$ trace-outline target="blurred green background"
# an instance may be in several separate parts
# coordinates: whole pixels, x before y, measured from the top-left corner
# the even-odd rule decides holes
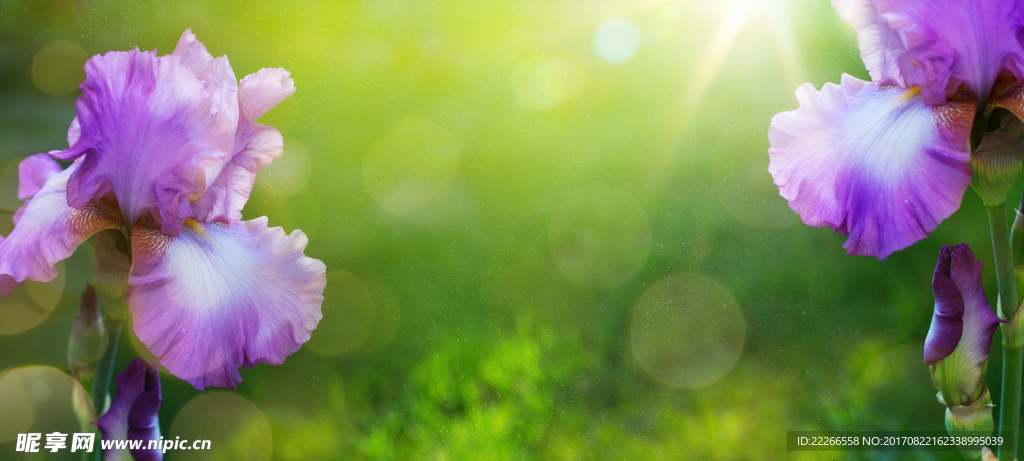
[[[943,430],[943,413],[920,352],[932,313],[931,276],[940,245],[966,241],[983,261],[990,300],[996,297],[987,222],[980,199],[969,190],[960,210],[928,238],[882,261],[844,255],[841,234],[801,225],[767,174],[767,129],[774,113],[795,109],[798,84],[836,82],[844,72],[866,79],[853,30],[819,0],[386,1],[206,2],[35,1],[3,0],[0,4],[0,214],[16,210],[16,164],[22,157],[63,147],[87,56],[137,47],[169,54],[184,29],[191,28],[214,56],[227,55],[238,79],[265,66],[291,70],[298,92],[262,119],[284,133],[285,153],[260,173],[244,217],[269,216],[271,225],[304,230],[311,240],[306,252],[329,267],[322,322],[310,341],[282,365],[246,369],[238,390],[201,392],[165,373],[161,418],[164,437],[213,439],[213,452],[170,452],[167,459],[824,459],[959,459],[955,453],[897,453],[786,452],[788,430]],[[0,371],[40,364],[65,371],[67,339],[84,284],[91,279],[91,243],[63,264],[61,277],[46,285],[31,283],[0,303]],[[72,388],[67,377],[51,369],[35,369],[35,385],[0,390],[0,458],[12,457],[14,435],[30,426],[44,433],[67,417],[67,409],[45,407],[53,391]],[[117,371],[137,353],[137,340],[125,337]],[[993,353],[989,383],[998,397],[999,353]],[[13,225],[0,215],[0,234]]]

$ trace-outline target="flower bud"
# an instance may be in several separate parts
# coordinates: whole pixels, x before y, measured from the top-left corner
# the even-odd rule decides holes
[[[127,243],[123,235],[117,230],[108,230],[96,234],[93,262],[94,268],[94,283],[99,304],[103,310],[103,315],[116,320],[123,320],[127,313],[127,307],[125,303],[125,295],[130,265]]]
[[[977,261],[967,245],[962,243],[955,246],[944,246],[941,250],[934,274],[932,284],[935,306],[932,322],[925,342],[924,361],[930,368],[933,382],[940,391],[942,399],[948,408],[973,406],[988,393],[985,378],[988,355],[994,332],[1001,321],[993,312],[985,296],[981,281],[982,261]]]
[[[82,295],[82,303],[70,335],[67,357],[69,368],[73,376],[84,385],[90,384],[94,374],[94,370],[92,366],[104,352],[108,342],[104,330],[103,320],[99,313],[96,293],[91,285],[87,285]]]
[[[1002,132],[990,132],[985,134],[978,148],[971,156],[971,165],[973,173],[972,186],[982,199],[986,206],[990,207],[999,206],[1006,202],[1007,195],[1016,183],[1021,173],[1024,153],[1024,145],[1018,137]]]
[[[162,459],[162,451],[149,449],[149,442],[161,440],[158,412],[162,403],[162,399],[158,368],[155,363],[149,363],[139,358],[135,358],[130,362],[125,371],[117,374],[117,392],[114,396],[109,408],[96,422],[105,440],[123,440],[128,439],[145,441],[141,447],[129,449],[125,447],[113,447],[104,450],[104,459],[129,459],[158,461]]]

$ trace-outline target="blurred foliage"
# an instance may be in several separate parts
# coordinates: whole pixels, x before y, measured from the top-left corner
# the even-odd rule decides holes
[[[204,418],[188,404],[203,393],[164,373],[163,428],[222,426],[255,410],[269,422],[271,451],[255,457],[265,459],[957,459],[956,453],[786,453],[787,430],[942,430],[943,412],[920,355],[933,304],[929,284],[939,246],[964,241],[986,262],[984,277],[991,300],[995,286],[986,218],[978,196],[968,191],[961,209],[928,238],[882,261],[844,255],[841,235],[801,225],[774,187],[767,172],[767,127],[774,113],[795,108],[794,88],[806,81],[818,87],[847,73],[867,79],[853,32],[827,4],[816,0],[690,0],[440,1],[163,2],[3,0],[0,4],[0,214],[16,210],[16,162],[27,155],[62,148],[78,92],[54,72],[80,75],[83,56],[137,47],[169,53],[184,29],[191,28],[214,56],[227,55],[239,79],[265,66],[290,69],[299,92],[262,119],[284,132],[286,153],[259,176],[245,217],[269,216],[271,225],[304,230],[311,240],[306,254],[324,260],[330,272],[322,329],[283,365],[245,370],[237,394],[253,405]],[[698,273],[727,288],[747,323],[741,357],[732,370],[704,389],[678,389],[654,380],[634,357],[630,346],[632,310],[647,288],[674,274]],[[0,301],[0,328],[44,319],[37,327],[0,336],[0,370],[40,363],[65,370],[66,345],[80,294],[91,275],[91,243],[64,264],[63,295],[53,311],[38,312],[29,294]],[[266,438],[240,421],[211,457],[251,459],[245,451]],[[999,351],[989,369],[992,394],[998,396]],[[120,370],[135,352],[129,338],[123,338]],[[679,346],[701,325],[677,325]],[[617,62],[605,61],[596,46],[609,43]],[[11,459],[11,443],[0,443],[0,458]],[[712,317],[715,306],[686,305]],[[0,235],[11,231],[10,219],[0,219]]]

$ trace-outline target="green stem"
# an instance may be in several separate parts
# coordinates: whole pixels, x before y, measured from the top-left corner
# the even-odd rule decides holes
[[[1008,319],[1012,317],[1017,307],[1017,293],[1015,277],[1013,269],[1013,254],[1010,244],[1009,225],[1006,214],[1005,205],[999,205],[988,209],[999,294],[999,311]],[[1016,452],[1019,430],[1022,374],[1022,365],[1024,365],[1024,347],[1012,347],[1004,328],[1003,333],[1003,363],[999,426],[1000,433],[1007,432],[1011,434],[1012,447]],[[1008,453],[1000,446],[998,458],[1012,460],[1016,459],[1015,453]]]
[[[1004,345],[1003,352],[1003,368],[1002,375],[1003,387],[1000,405],[1000,413],[999,436],[1004,431],[1012,432],[1013,445],[1004,445],[1013,448],[1012,453],[1000,447],[998,455],[998,459],[1016,459],[1013,453],[1018,451],[1016,447],[1019,429],[1019,421],[1021,398],[1021,371],[1024,364],[1024,347],[1012,347]]]
[[[113,368],[117,353],[118,345],[122,329],[122,321],[111,324],[108,347],[104,353],[97,362],[95,377],[91,391],[91,395],[97,419],[100,417],[105,409],[106,398],[113,375]]]

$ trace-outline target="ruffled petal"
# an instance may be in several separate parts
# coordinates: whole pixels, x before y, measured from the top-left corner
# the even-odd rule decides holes
[[[162,402],[159,374],[156,366],[136,357],[124,371],[117,374],[117,390],[107,412],[96,422],[105,440],[160,440],[160,432],[158,412]],[[156,449],[150,450],[140,449],[129,452],[136,461],[157,461],[162,459],[162,452]],[[104,459],[131,459],[124,450],[105,450]]]
[[[70,208],[67,203],[67,180],[78,165],[73,165],[63,172],[49,179],[33,198],[24,205],[17,215],[15,228],[7,238],[0,243],[0,274],[12,277],[14,282],[20,283],[27,279],[43,282],[50,281],[58,275],[55,264],[71,255],[78,246],[92,235],[101,230],[120,227],[121,223],[89,203],[81,209]]]
[[[832,5],[842,19],[850,24],[857,33],[860,54],[873,82],[884,85],[906,86],[903,76],[904,72],[912,72],[915,66],[902,43],[899,34],[890,28],[886,22],[879,14],[872,0],[832,0]]]
[[[1018,33],[1024,23],[1024,4],[1017,0],[936,0],[925,2],[918,0],[875,0],[879,15],[889,29],[897,33],[905,50],[916,66],[900,69],[907,86],[919,86],[928,105],[942,105],[946,100],[946,95],[964,82],[981,103],[986,101],[1000,71],[1007,70],[1020,80],[1024,62],[1024,51]]]
[[[975,102],[954,102],[938,107],[926,106],[916,91],[866,82],[844,75],[840,85],[826,84],[819,93],[809,84],[801,85],[796,94],[801,108],[778,114],[772,119],[769,135],[770,172],[781,194],[809,226],[829,225],[834,231],[850,235],[843,247],[851,254],[876,256],[882,258],[923,238],[959,207],[963,194],[972,180],[968,140]]]
[[[289,72],[283,69],[262,69],[256,73],[248,75],[242,80],[239,90],[239,101],[241,116],[236,134],[234,155],[219,177],[203,195],[192,204],[193,218],[200,222],[234,222],[241,219],[241,211],[250,196],[256,175],[260,168],[269,164],[281,154],[283,147],[283,140],[279,131],[273,127],[256,123],[258,118],[295,92],[295,88]]]
[[[210,386],[234,387],[242,380],[237,367],[250,367],[259,363],[280,364],[309,338],[321,317],[322,292],[326,284],[325,264],[302,254],[308,241],[300,230],[287,236],[281,228],[266,228],[266,217],[254,220],[229,224],[187,221],[178,237],[169,237],[155,230],[137,226],[132,231],[132,266],[128,284],[127,301],[133,316],[135,333],[169,371],[200,389]]]
[[[115,195],[126,223],[131,225],[148,213],[159,220],[164,233],[176,235],[183,221],[193,214],[189,202],[198,198],[219,175],[231,157],[238,119],[237,84],[225,58],[212,59],[187,31],[174,55],[157,57],[156,52],[124,51],[94,57],[86,63],[86,80],[82,85],[83,94],[77,102],[79,136],[69,149],[50,154],[64,160],[82,158],[80,167],[69,181],[68,203],[77,208],[94,203],[110,191]]]
[[[37,154],[26,158],[19,164],[19,175],[18,198],[23,200],[31,197],[37,194],[42,188],[48,180],[58,175],[62,172],[61,166],[47,154]]]
[[[19,285],[12,276],[5,274],[0,274],[0,297],[4,297],[10,295],[12,292],[14,287]],[[0,244],[2,244],[4,239],[0,236]]]

